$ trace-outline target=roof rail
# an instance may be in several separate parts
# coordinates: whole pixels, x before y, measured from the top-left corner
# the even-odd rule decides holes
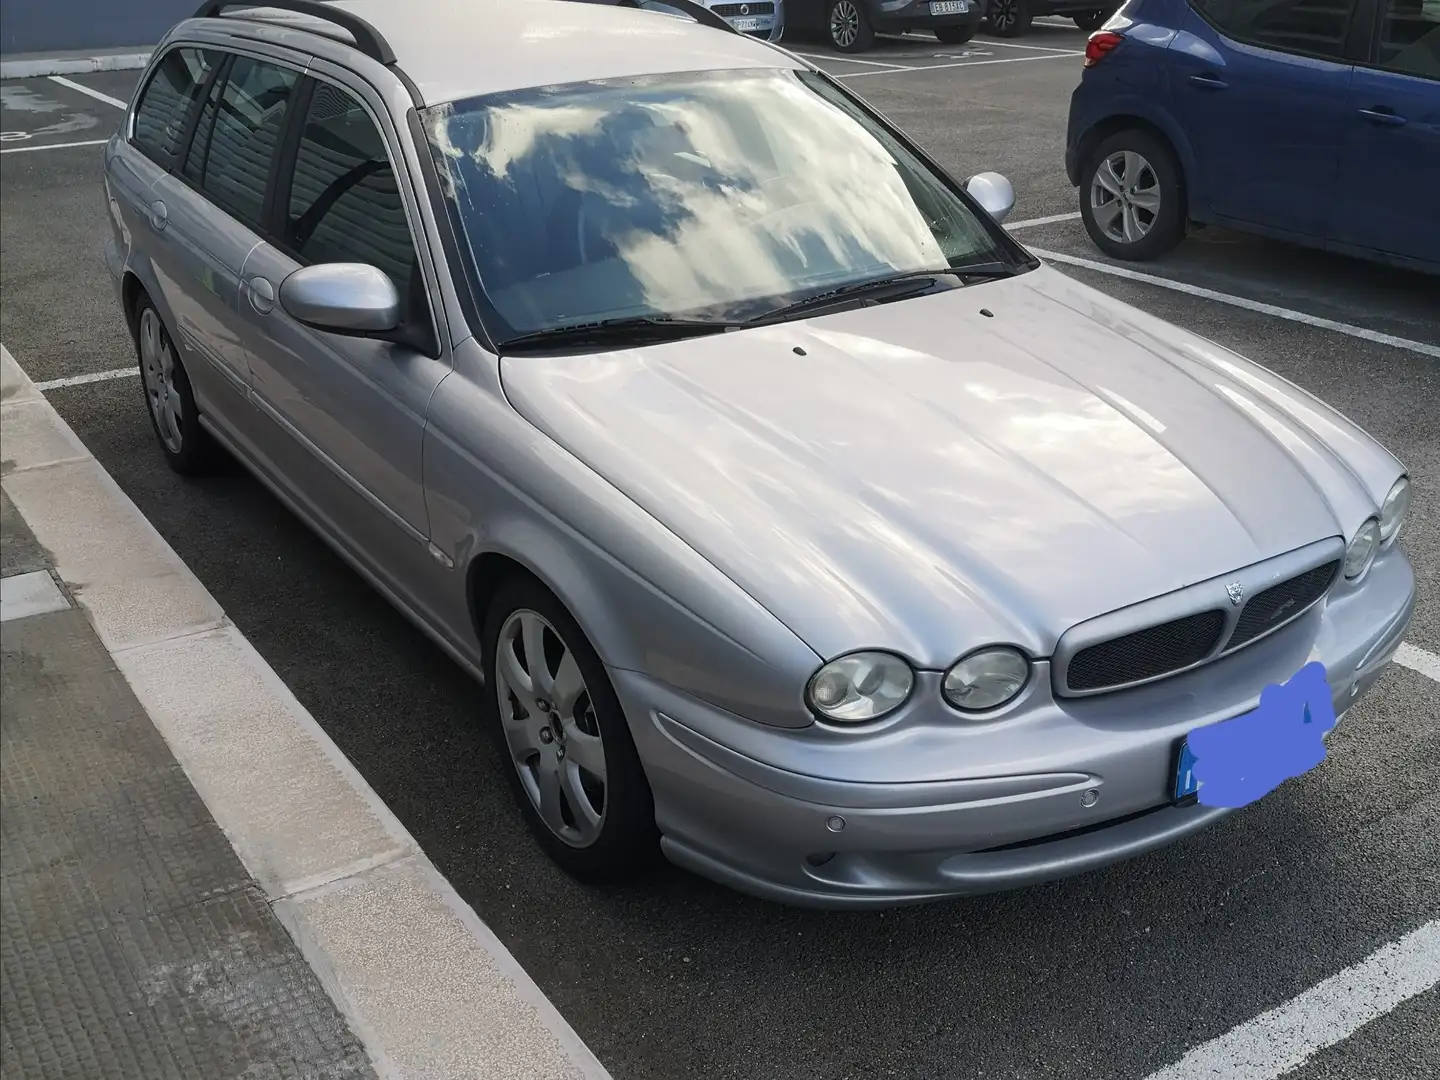
[[[206,0],[192,17],[197,18],[217,18],[228,8],[269,8],[309,15],[334,24],[349,32],[355,40],[356,48],[366,55],[387,66],[396,64],[396,56],[388,42],[374,26],[358,16],[316,0],[252,0],[248,3],[231,0]],[[689,0],[674,0],[677,6]]]
[[[731,24],[708,8],[692,0],[578,0],[578,2],[603,3],[640,9],[662,8],[667,7],[687,14],[701,25],[731,33],[739,33]]]

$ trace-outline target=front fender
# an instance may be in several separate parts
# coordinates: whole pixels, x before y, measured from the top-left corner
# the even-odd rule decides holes
[[[503,397],[494,360],[469,341],[457,355],[456,372],[442,383],[430,407],[424,450],[425,483],[434,546],[454,562],[457,576],[485,555],[502,555],[526,568],[556,594],[579,623],[607,667],[639,671],[736,714],[776,726],[801,727],[813,722],[803,705],[803,687],[821,658],[747,593],[609,483],[522,418]],[[450,611],[454,636],[478,643],[478,623],[466,595]]]

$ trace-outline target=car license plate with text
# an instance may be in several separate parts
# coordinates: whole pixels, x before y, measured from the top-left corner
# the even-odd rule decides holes
[[[730,21],[733,28],[737,31],[743,33],[748,33],[758,31],[761,27],[761,20],[757,18],[737,18]]]
[[[932,0],[930,10],[932,15],[943,15],[965,13],[969,11],[969,0]]]

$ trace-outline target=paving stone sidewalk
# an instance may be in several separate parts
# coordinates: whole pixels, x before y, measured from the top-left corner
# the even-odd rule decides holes
[[[144,1080],[277,1080],[375,1077],[367,1055],[225,838],[80,609],[72,604],[51,573],[44,553],[6,495],[0,494],[0,547],[4,592],[0,671],[0,1076],[5,1080],[140,1078]]]

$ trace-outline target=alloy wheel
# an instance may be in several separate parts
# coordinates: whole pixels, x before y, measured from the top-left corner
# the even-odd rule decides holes
[[[184,407],[176,381],[176,360],[154,307],[146,307],[140,316],[139,341],[142,379],[145,387],[147,402],[163,444],[173,454],[181,454],[184,444]]]
[[[838,0],[831,10],[829,27],[833,43],[843,49],[850,49],[859,37],[860,29],[860,14],[852,0]]]
[[[1009,30],[1017,24],[1019,0],[991,0],[991,5],[989,11],[989,17],[992,28],[997,32],[1001,32]]]
[[[1142,155],[1132,150],[1121,150],[1106,157],[1095,173],[1089,193],[1091,208],[1096,225],[1106,236],[1119,243],[1131,244],[1142,240],[1153,228],[1161,210],[1160,180],[1150,162]]]
[[[526,794],[552,834],[571,847],[587,847],[597,840],[605,821],[607,784],[606,753],[594,705],[575,655],[552,624],[534,610],[522,609],[512,612],[503,623],[496,643],[495,680],[504,739]]]

